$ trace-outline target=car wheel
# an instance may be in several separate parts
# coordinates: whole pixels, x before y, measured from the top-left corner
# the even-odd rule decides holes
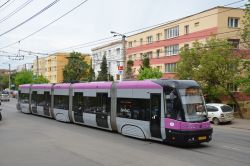
[[[219,125],[220,122],[218,118],[213,118],[213,122],[215,125]]]

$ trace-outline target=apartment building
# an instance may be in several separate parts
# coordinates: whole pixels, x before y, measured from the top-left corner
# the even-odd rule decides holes
[[[33,73],[36,74],[37,74],[38,71],[38,75],[42,75],[49,80],[50,83],[59,83],[63,82],[63,72],[64,66],[68,64],[68,58],[70,55],[70,53],[56,53],[45,57],[39,58],[38,61],[38,70],[37,67],[37,61],[34,61],[33,64]],[[87,63],[90,64],[91,60],[91,58],[89,54],[82,54],[84,58],[83,60]]]
[[[240,28],[244,13],[242,9],[238,8],[220,7],[215,7],[202,12],[173,21],[128,37],[127,36],[126,56],[126,60],[134,60],[134,65],[133,69],[136,76],[140,67],[143,56],[148,56],[150,60],[150,66],[159,68],[163,73],[163,78],[174,78],[175,74],[176,64],[180,59],[179,52],[180,48],[185,47],[192,47],[192,43],[195,41],[205,42],[209,37],[215,36],[218,38],[223,38],[228,40],[237,48],[241,48],[240,41]]]
[[[102,61],[103,56],[105,55],[107,60],[108,70],[108,75],[109,73],[113,77],[115,81],[121,81],[122,79],[122,71],[121,66],[123,66],[122,47],[122,41],[115,41],[117,42],[112,42],[105,45],[99,46],[97,47],[92,49],[92,66],[94,70],[96,76],[98,76],[99,71],[101,70],[100,68]],[[121,70],[119,70],[120,68]]]
[[[50,83],[58,83],[63,82],[63,70],[64,66],[68,63],[68,61],[67,57],[69,57],[69,53],[56,53],[45,57],[39,58],[38,61],[38,70],[37,69],[37,61],[34,61],[33,66],[33,70],[34,74],[37,74],[38,71],[38,74],[38,75],[42,75],[49,80]]]

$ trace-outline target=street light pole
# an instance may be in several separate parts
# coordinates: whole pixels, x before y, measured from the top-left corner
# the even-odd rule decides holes
[[[122,79],[120,80],[124,80],[126,77],[126,66],[127,68],[126,61],[126,42],[125,38],[126,40],[126,35],[122,34],[112,31],[111,30],[111,35],[112,33],[114,37],[119,36],[123,37],[122,38],[122,52],[123,66],[123,70]]]

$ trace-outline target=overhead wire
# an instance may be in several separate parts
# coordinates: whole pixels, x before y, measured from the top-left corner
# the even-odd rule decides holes
[[[1,23],[12,17],[12,16],[16,14],[24,8],[34,0],[28,0],[20,6],[18,7],[13,11],[1,19],[0,18],[0,23]]]
[[[1,5],[0,4],[0,8],[1,8],[7,4],[10,0],[7,0],[6,2]]]
[[[153,29],[159,27],[157,28],[162,28],[163,25],[172,23],[181,19],[175,19],[167,22],[165,22],[158,24],[157,24],[150,26],[138,29],[123,33],[126,35],[140,31],[142,31],[146,29],[149,30],[151,28]],[[83,46],[87,44],[93,43],[109,39],[114,38],[112,37],[108,37],[104,38],[94,41],[84,43],[75,45],[68,47],[51,51],[47,53],[51,53],[56,51],[72,49],[73,48]],[[231,8],[226,10],[225,10],[211,14],[200,17],[198,17],[194,19],[184,21],[180,22],[177,22],[179,23],[175,25],[177,25],[188,22],[196,20],[203,18],[209,17],[214,15],[226,12],[233,10],[235,10],[235,8]],[[224,6],[224,7],[244,1],[245,0],[239,0],[241,1],[236,1],[222,6]],[[176,26],[172,24],[170,25],[163,26],[165,27],[163,28],[169,27]],[[237,8],[243,7],[242,5]]]
[[[54,1],[38,12],[24,21],[20,23],[12,28],[6,31],[1,34],[0,33],[0,37],[12,31],[26,23],[33,19],[44,12],[48,9],[54,5],[61,0],[54,0]]]

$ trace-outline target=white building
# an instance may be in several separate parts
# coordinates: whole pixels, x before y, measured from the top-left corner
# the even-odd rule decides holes
[[[32,70],[33,66],[33,63],[27,63],[25,64],[24,64],[17,66],[17,72],[19,72],[25,70]]]
[[[92,49],[92,66],[94,70],[96,76],[98,76],[99,71],[101,70],[100,68],[102,61],[103,56],[106,55],[108,71],[109,74],[112,75],[115,81],[121,81],[122,79],[123,70],[118,70],[118,68],[121,69],[121,66],[123,66],[123,62],[122,49],[123,49],[122,45],[122,41],[117,41],[108,44],[97,47]]]

